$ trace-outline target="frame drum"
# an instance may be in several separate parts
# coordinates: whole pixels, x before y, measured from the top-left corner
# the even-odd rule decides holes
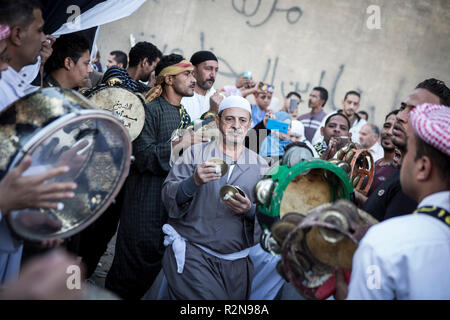
[[[74,181],[77,185],[74,198],[60,200],[58,211],[39,208],[28,208],[11,212],[5,218],[15,236],[32,241],[41,241],[72,236],[85,228],[100,216],[118,193],[128,173],[131,155],[131,142],[129,134],[124,125],[108,112],[98,109],[88,100],[73,90],[58,88],[45,88],[32,93],[13,103],[0,113],[0,179],[12,168],[20,162],[26,154],[32,157],[32,165],[23,175],[36,175],[60,166],[68,166],[70,171],[44,183]]]
[[[254,190],[256,199],[258,203],[258,218],[263,230],[269,230],[274,222],[280,220],[286,213],[295,212],[305,215],[310,210],[322,204],[333,202],[338,199],[350,199],[350,195],[353,191],[353,187],[347,176],[346,172],[336,165],[328,161],[316,159],[301,162],[291,167],[277,164],[268,174],[265,178],[261,179],[256,185]]]
[[[109,111],[118,118],[129,131],[132,141],[138,137],[142,130],[145,122],[145,102],[144,98],[124,87],[104,85],[102,85],[87,91],[84,94],[87,98],[101,109]]]

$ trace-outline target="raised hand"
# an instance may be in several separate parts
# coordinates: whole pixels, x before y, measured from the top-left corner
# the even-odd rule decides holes
[[[12,210],[39,207],[37,208],[57,209],[58,205],[57,201],[62,199],[74,197],[74,190],[77,186],[74,182],[49,183],[45,183],[45,181],[52,179],[69,171],[69,167],[65,166],[49,170],[47,172],[32,176],[21,176],[31,165],[31,156],[26,156],[17,167],[9,171],[6,175],[0,182],[0,209],[3,215]]]
[[[216,163],[212,162],[204,162],[196,167],[196,169],[194,173],[194,180],[197,185],[200,186],[207,183],[221,178],[221,172],[216,170],[217,166]]]

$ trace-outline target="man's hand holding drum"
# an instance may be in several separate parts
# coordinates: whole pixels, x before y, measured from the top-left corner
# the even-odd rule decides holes
[[[45,181],[52,179],[60,175],[68,172],[69,168],[66,166],[59,167],[48,171],[44,173],[32,176],[21,176],[31,166],[31,157],[26,156],[19,165],[10,171],[0,182],[0,209],[3,215],[7,214],[11,210],[27,208],[33,208],[58,209],[58,200],[75,197],[73,190],[78,186],[74,182],[54,183],[45,184]]]

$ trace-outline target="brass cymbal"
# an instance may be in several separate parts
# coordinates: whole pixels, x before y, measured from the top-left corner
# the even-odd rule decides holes
[[[231,197],[235,198],[234,197],[236,193],[239,193],[238,189],[235,188],[235,186],[229,185],[225,185],[220,189],[219,193],[222,200],[226,200],[230,198]]]
[[[231,197],[235,198],[235,195],[239,193],[241,196],[246,197],[245,193],[240,187],[231,185],[224,185],[220,190],[220,195],[221,199],[226,200]]]
[[[244,197],[246,197],[245,192],[238,186],[234,186],[240,194]]]
[[[219,158],[213,158],[207,161],[212,162],[216,164],[216,166],[218,173],[221,173],[221,176],[224,176],[228,170],[228,166],[226,162],[225,164],[225,161]]]
[[[271,197],[273,192],[274,187],[275,188],[275,181],[269,178],[264,178],[257,182],[257,183],[254,188],[254,196],[258,203],[264,206],[268,206]]]

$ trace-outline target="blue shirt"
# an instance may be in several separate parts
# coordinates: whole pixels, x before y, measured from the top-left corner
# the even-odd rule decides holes
[[[271,134],[265,138],[261,145],[259,155],[261,156],[265,156],[269,157],[274,156],[283,156],[284,154],[284,147],[290,144],[290,140],[289,139],[283,140],[279,139],[274,132],[271,132]]]
[[[261,110],[257,105],[253,104],[251,106],[252,110],[251,114],[252,122],[251,128],[252,128],[264,119],[266,112]]]

